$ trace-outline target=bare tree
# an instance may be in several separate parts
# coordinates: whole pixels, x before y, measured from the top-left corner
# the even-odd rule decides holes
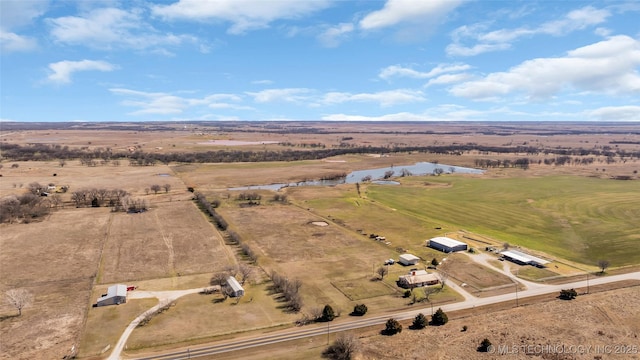
[[[223,270],[227,276],[231,276],[236,277],[237,274],[239,270],[238,266],[234,265],[226,265]]]
[[[217,273],[213,275],[210,281],[210,284],[213,285],[218,285],[222,287],[226,284],[226,282],[228,275],[225,273]]]
[[[441,288],[444,288],[449,277],[449,274],[441,269],[439,271],[439,275],[441,284]]]
[[[509,249],[510,248],[510,244],[508,242],[504,242],[502,246],[505,251]]]
[[[359,352],[360,348],[360,343],[358,338],[354,334],[350,333],[340,333],[336,338],[335,342],[324,351],[322,355],[325,358],[336,360],[349,360],[353,358]]]
[[[155,184],[150,187],[150,189],[155,193],[153,194],[157,194],[161,189],[161,186],[157,184]]]
[[[165,191],[165,193],[168,193],[170,191],[171,187],[171,185],[169,184],[164,184],[163,187]]]
[[[253,272],[253,268],[250,266],[246,264],[241,264],[238,266],[238,270],[240,275],[241,284],[244,284],[251,276]]]
[[[598,260],[598,266],[600,267],[601,271],[601,273],[604,273],[606,269],[610,266],[610,261],[602,259],[604,260]]]
[[[384,267],[379,267],[376,272],[380,277],[381,280],[387,275],[389,271],[388,268],[383,266]]]
[[[62,159],[60,159],[59,162],[58,161],[60,167],[64,167],[66,164],[66,160]]]
[[[28,291],[24,289],[11,289],[6,292],[6,299],[9,304],[14,307],[19,311],[18,316],[21,316],[22,312],[22,309],[31,305],[33,301],[33,295]]]

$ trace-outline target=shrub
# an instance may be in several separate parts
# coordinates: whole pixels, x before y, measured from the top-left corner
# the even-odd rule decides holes
[[[441,308],[437,308],[439,309],[433,314],[431,324],[435,326],[440,326],[446,324],[448,321],[448,317]]]
[[[392,318],[387,320],[384,331],[382,332],[386,335],[394,335],[398,333],[402,332],[402,325],[396,320]]]
[[[489,351],[492,344],[487,338],[484,338],[477,349],[478,352],[487,352]]]
[[[566,300],[571,300],[576,298],[578,294],[577,293],[575,289],[562,289],[560,292],[560,298]]]
[[[361,316],[365,315],[368,310],[367,306],[364,304],[357,304],[356,306],[355,304],[352,314],[356,316]]]
[[[419,313],[414,319],[412,326],[415,329],[421,329],[425,328],[428,324],[428,321],[425,315],[421,313]]]
[[[322,312],[322,320],[325,321],[332,321],[336,317],[335,314],[334,309],[329,305],[325,305],[325,306]]]

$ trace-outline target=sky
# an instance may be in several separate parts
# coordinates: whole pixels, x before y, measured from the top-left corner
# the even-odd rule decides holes
[[[0,0],[0,121],[77,121],[298,120],[370,121],[640,121],[640,1],[392,0],[183,0],[152,1],[132,0]]]

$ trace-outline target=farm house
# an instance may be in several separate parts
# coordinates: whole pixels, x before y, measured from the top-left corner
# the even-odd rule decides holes
[[[231,297],[239,297],[244,296],[244,292],[245,292],[243,288],[237,280],[233,276],[229,276],[227,279],[227,285],[231,291]]]
[[[109,287],[106,294],[97,299],[97,306],[118,305],[126,302],[127,292],[127,285],[117,284],[119,285],[114,285]]]
[[[428,246],[435,249],[448,253],[459,251],[463,251],[468,248],[467,244],[447,237],[436,237],[428,240]]]
[[[403,254],[399,256],[399,258],[398,262],[403,265],[408,266],[417,264],[419,262],[420,258],[414,255],[410,254],[406,253],[408,254]]]
[[[400,276],[398,280],[398,286],[405,288],[412,288],[438,284],[439,280],[437,276],[424,270],[413,270],[408,273],[410,274]]]
[[[504,258],[515,263],[522,265],[530,265],[538,267],[543,267],[550,262],[540,258],[521,252],[514,250],[508,250],[500,252],[500,253]]]

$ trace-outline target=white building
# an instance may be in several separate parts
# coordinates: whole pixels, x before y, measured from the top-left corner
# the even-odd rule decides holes
[[[466,243],[461,242],[447,237],[436,237],[428,240],[428,246],[435,249],[448,253],[467,250],[468,247]]]
[[[403,254],[399,256],[399,260],[398,262],[403,265],[408,266],[417,264],[420,260],[420,258],[414,255],[410,254],[406,253],[408,254]]]
[[[538,267],[543,267],[550,262],[549,261],[515,250],[508,250],[500,252],[500,253],[504,258],[511,261],[521,265],[530,265]]]
[[[127,286],[125,285],[120,284],[114,285],[109,287],[106,294],[97,299],[97,306],[118,305],[126,302],[127,292]]]
[[[239,297],[244,296],[245,291],[238,281],[232,276],[227,277],[227,285],[231,291],[230,297]]]

